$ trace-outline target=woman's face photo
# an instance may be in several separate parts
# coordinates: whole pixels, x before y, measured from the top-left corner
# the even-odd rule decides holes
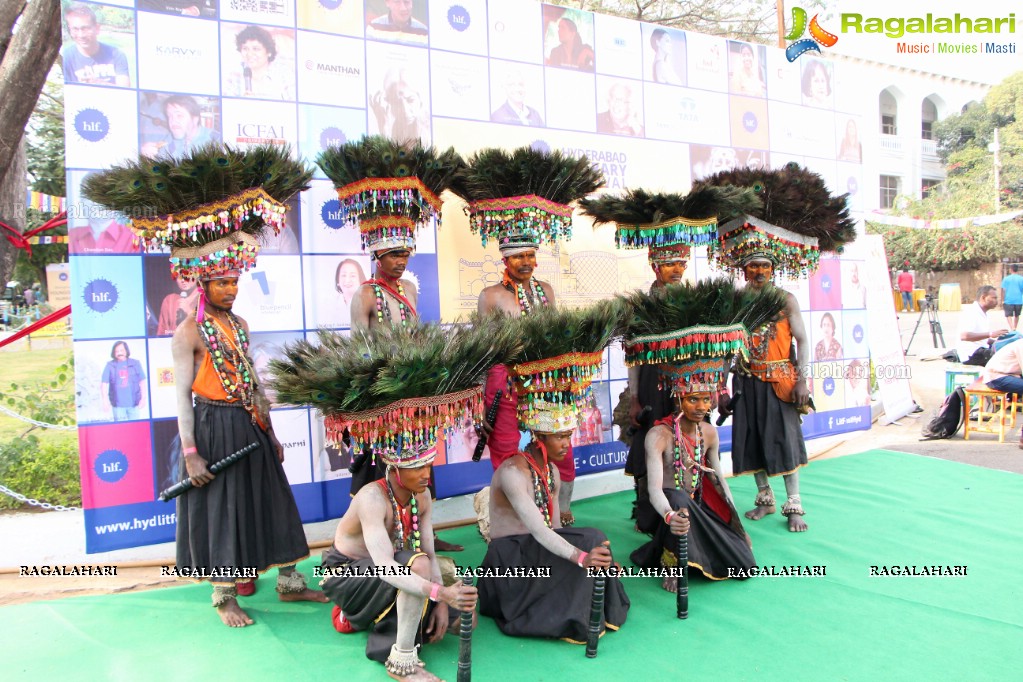
[[[240,53],[245,64],[249,69],[258,70],[266,68],[269,64],[269,53],[263,44],[257,40],[248,40],[240,47]]]
[[[750,47],[744,45],[740,51],[744,70],[748,72],[752,72],[754,63],[753,51]]]
[[[827,339],[831,339],[834,337],[835,327],[834,322],[830,316],[826,315],[821,319],[821,328],[824,335]]]
[[[829,95],[829,91],[827,77],[824,67],[818,63],[812,67],[812,74],[810,84],[811,95],[814,100],[821,101],[826,100]]]
[[[336,284],[339,290],[347,294],[353,293],[360,286],[360,280],[358,266],[352,262],[344,262],[340,268]]]
[[[665,32],[657,41],[657,51],[663,55],[671,55],[673,40],[669,34]]]

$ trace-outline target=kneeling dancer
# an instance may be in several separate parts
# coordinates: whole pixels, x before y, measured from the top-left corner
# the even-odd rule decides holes
[[[555,463],[566,455],[576,419],[573,412],[561,415],[538,404],[536,423],[532,428],[533,438],[525,450],[505,460],[493,475],[490,496],[490,522],[491,542],[481,567],[497,571],[513,567],[550,567],[550,578],[481,577],[479,582],[481,614],[494,618],[502,632],[508,635],[559,638],[575,643],[585,643],[594,579],[587,576],[587,568],[607,568],[613,561],[604,533],[594,528],[578,527],[562,528],[559,517],[558,494],[560,483],[555,472]],[[609,577],[606,581],[604,626],[615,631],[625,622],[630,604],[620,579]]]

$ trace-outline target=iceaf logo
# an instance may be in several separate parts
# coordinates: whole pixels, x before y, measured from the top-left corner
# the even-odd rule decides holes
[[[814,15],[808,27],[811,38],[801,38],[807,30],[807,12],[799,7],[792,8],[793,21],[791,31],[784,38],[789,41],[795,41],[788,45],[785,52],[788,61],[793,62],[806,52],[810,51],[821,52],[818,43],[826,47],[833,47],[838,41],[838,37],[821,28],[817,21],[818,15]]]

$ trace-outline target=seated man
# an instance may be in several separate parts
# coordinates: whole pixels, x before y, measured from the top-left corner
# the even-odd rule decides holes
[[[751,543],[734,508],[729,490],[721,469],[716,428],[703,420],[711,410],[716,387],[712,382],[704,385],[693,382],[683,387],[676,382],[676,413],[657,422],[645,439],[648,498],[640,500],[637,512],[637,525],[641,531],[654,534],[652,540],[631,553],[633,563],[645,568],[676,565],[677,536],[688,532],[688,563],[713,580],[733,577],[728,569],[740,569],[744,577],[756,563],[751,550]],[[676,592],[678,578],[666,576],[662,584],[666,591]]]
[[[541,406],[531,442],[525,450],[505,460],[494,474],[490,489],[490,524],[491,542],[481,568],[550,567],[550,577],[531,580],[519,577],[480,577],[479,584],[481,613],[494,618],[502,632],[508,635],[560,638],[576,643],[585,643],[594,580],[587,577],[586,568],[605,568],[611,565],[612,557],[604,533],[594,528],[562,528],[559,517],[558,494],[560,483],[553,464],[566,455],[576,418],[574,413],[558,417],[552,411]],[[608,577],[606,584],[604,618],[606,627],[616,631],[625,621],[630,604],[619,578]]]
[[[477,597],[476,588],[458,583],[448,587],[443,586],[435,551],[431,516],[432,502],[427,486],[437,448],[432,447],[421,452],[407,451],[382,454],[387,465],[386,476],[362,488],[355,496],[338,526],[332,547],[324,552],[322,562],[326,576],[322,583],[323,592],[336,604],[332,618],[335,628],[342,633],[370,630],[365,653],[368,658],[384,663],[389,675],[397,680],[439,680],[426,670],[416,651],[421,644],[423,631],[431,643],[441,640],[447,630],[457,628],[459,611],[474,611]],[[377,567],[386,567],[392,574],[375,577],[361,576]]]

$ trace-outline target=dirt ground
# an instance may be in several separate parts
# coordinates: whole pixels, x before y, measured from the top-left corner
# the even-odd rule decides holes
[[[944,398],[945,369],[946,363],[942,360],[927,361],[920,358],[941,352],[934,350],[924,321],[907,357],[915,399],[925,410],[890,425],[883,425],[884,417],[874,423],[869,431],[855,432],[845,441],[812,458],[818,459],[842,456],[880,448],[957,461],[968,464],[1023,474],[1023,455],[1018,446],[1023,418],[1022,414],[1003,444],[999,444],[995,435],[979,435],[968,441],[964,440],[962,430],[952,439],[920,442],[920,428],[929,420]],[[173,577],[161,575],[160,562],[150,562],[148,566],[133,562],[118,567],[116,577],[22,577],[17,574],[18,567],[0,569],[0,606],[66,597],[163,588],[182,583]],[[957,313],[940,313],[946,343],[950,345],[955,335]],[[917,315],[901,317],[899,321],[905,344],[917,320]],[[173,565],[173,557],[166,557],[166,565]],[[313,548],[314,556],[319,554],[322,547]]]

